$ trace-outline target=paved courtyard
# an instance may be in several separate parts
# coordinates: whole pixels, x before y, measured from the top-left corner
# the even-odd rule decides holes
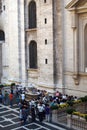
[[[37,121],[32,123],[32,122],[29,121],[25,124],[27,125],[22,126],[20,125],[19,114],[19,110],[16,104],[15,106],[14,104],[13,108],[11,108],[8,106],[7,106],[0,104],[0,130],[68,130],[57,125],[55,125],[51,123],[46,122],[40,123],[37,119]]]

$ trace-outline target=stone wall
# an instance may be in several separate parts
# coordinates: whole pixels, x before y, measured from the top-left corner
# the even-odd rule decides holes
[[[26,26],[27,30],[26,28],[27,44],[27,59],[28,79],[28,83],[30,83],[30,82],[34,84],[41,89],[47,89],[52,90],[54,87],[53,70],[54,72],[53,67],[53,8],[52,1],[50,0],[48,0],[45,4],[44,1],[36,1],[38,0],[34,1],[36,2],[37,12],[37,27],[34,29],[28,29],[28,17],[26,11],[27,10],[28,10],[28,5],[30,1],[31,0],[27,1],[25,6],[26,6],[27,9],[25,11],[26,17]],[[38,62],[37,60],[38,66],[38,67],[36,71],[33,70],[35,69],[29,69],[29,52],[28,47],[29,49],[29,44],[31,40],[35,40],[37,44],[37,56]],[[47,39],[47,44],[45,44],[45,39]],[[47,23],[45,23],[45,19],[47,19]],[[46,58],[47,60],[47,65],[45,62]],[[33,76],[31,74],[32,72]],[[37,72],[37,77],[36,75]]]

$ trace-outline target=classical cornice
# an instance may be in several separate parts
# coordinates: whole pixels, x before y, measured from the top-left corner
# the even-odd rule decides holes
[[[70,11],[75,11],[77,13],[82,13],[87,12],[87,0],[72,0],[65,8]]]
[[[64,8],[68,9],[73,7],[79,0],[73,0]]]

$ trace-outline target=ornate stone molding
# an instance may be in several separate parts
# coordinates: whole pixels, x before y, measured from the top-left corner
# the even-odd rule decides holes
[[[79,74],[73,74],[73,78],[75,83],[75,85],[79,85]]]
[[[70,11],[74,11],[79,14],[79,13],[83,13],[87,12],[87,0],[72,0],[66,7],[66,9]]]
[[[87,13],[87,0],[71,0],[71,1],[66,7],[66,9],[70,11],[71,13],[71,17],[72,25],[71,26],[73,30],[73,64],[74,62],[73,67],[73,77],[75,84],[75,85],[79,85],[80,76],[79,73],[80,73],[79,70],[79,33],[78,28],[79,30],[78,26],[79,24],[79,20],[78,16],[79,18],[79,14],[83,13]]]
[[[78,20],[79,14],[87,12],[87,0],[72,0],[66,7],[66,9],[70,11],[71,13],[71,17],[72,25],[71,26],[73,30],[73,62],[74,60],[73,69],[74,72],[73,73],[73,78],[76,85],[79,85],[79,78],[80,80],[79,71],[79,52],[78,47],[79,49],[79,43],[78,45],[79,41],[79,25],[78,27],[79,23],[79,18]]]

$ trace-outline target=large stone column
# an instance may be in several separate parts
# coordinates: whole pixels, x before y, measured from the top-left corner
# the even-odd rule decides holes
[[[8,83],[9,73],[9,37],[8,39],[9,31],[9,18],[8,13],[9,15],[8,10],[9,10],[8,5],[9,5],[8,1],[3,1],[2,5],[4,5],[2,7],[6,5],[6,10],[2,10],[0,16],[0,29],[3,30],[4,34],[4,39],[0,42],[2,50],[2,52],[1,50],[2,56],[0,62],[2,64],[1,69],[2,73],[1,78],[1,82],[4,83]]]
[[[9,82],[19,82],[19,52],[18,54],[19,50],[18,47],[19,43],[19,39],[17,38],[19,38],[18,31],[18,0],[12,1],[13,0],[9,0],[8,3],[8,39],[9,53],[8,58],[9,56],[9,78],[8,76]]]
[[[18,0],[18,6],[19,4],[18,9],[18,26],[19,40],[19,78],[22,84],[25,85],[26,79],[26,75],[25,60],[25,37],[24,22],[24,0]]]
[[[63,7],[62,9],[63,3],[61,0],[56,0],[58,1],[54,1],[53,4],[53,23],[54,21],[53,26],[53,42],[54,58],[54,87],[56,92],[57,89],[63,93],[66,93],[64,92],[63,77],[63,48],[62,41],[63,43],[62,39],[63,35],[62,28],[62,23],[63,25],[62,20],[62,13]]]

